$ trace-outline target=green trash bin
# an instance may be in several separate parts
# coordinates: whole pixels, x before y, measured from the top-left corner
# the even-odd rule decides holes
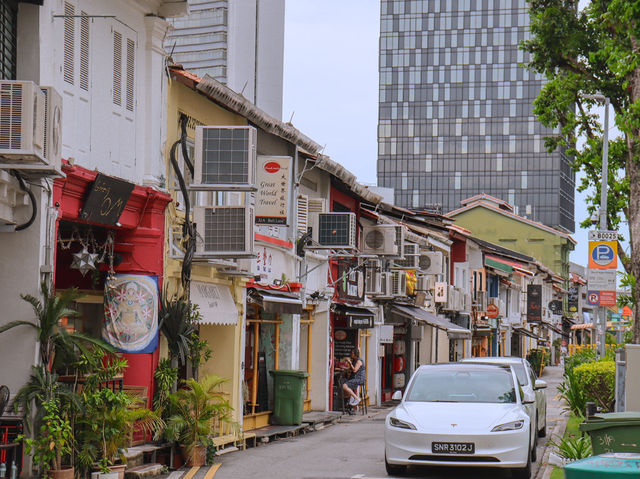
[[[640,453],[640,412],[621,412],[617,413],[607,413],[597,414],[588,418],[579,427],[582,432],[588,433],[591,439],[593,448],[594,455],[612,452],[617,452]]]
[[[564,467],[565,479],[590,479],[623,478],[636,478],[640,477],[640,454],[632,453],[607,453],[600,455],[591,457],[573,462]]]
[[[304,371],[294,370],[276,370],[270,372],[274,379],[274,409],[272,419],[275,424],[284,425],[298,425],[302,423],[304,400],[303,396],[305,388],[305,381],[309,374]]]

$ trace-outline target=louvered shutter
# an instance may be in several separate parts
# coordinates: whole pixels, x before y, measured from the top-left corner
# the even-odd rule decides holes
[[[119,106],[121,105],[122,79],[122,34],[114,29],[113,34],[113,103]]]
[[[79,85],[82,90],[89,91],[89,69],[90,33],[89,24],[90,26],[90,20],[86,12],[82,11],[81,14],[82,16],[80,20],[80,72]]]
[[[309,223],[309,200],[307,196],[300,194],[297,199],[297,229],[300,234],[306,234],[308,229]]]
[[[134,109],[134,97],[135,75],[135,44],[134,40],[127,38],[126,55],[126,79],[125,102],[126,109],[132,113]]]
[[[64,24],[63,73],[64,81],[72,85],[74,84],[75,64],[75,9],[74,5],[68,2],[65,2],[64,9]]]
[[[324,198],[309,198],[309,203],[308,207],[309,217],[313,213],[322,213],[326,211],[326,202]]]

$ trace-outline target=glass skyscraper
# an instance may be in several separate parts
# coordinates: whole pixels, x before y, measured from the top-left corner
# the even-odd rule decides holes
[[[417,209],[441,209],[444,213],[459,208],[462,200],[480,193],[486,193],[511,203],[519,215],[573,232],[575,176],[570,166],[571,160],[560,150],[549,154],[544,147],[544,137],[554,133],[535,120],[532,104],[543,86],[544,78],[521,67],[528,61],[528,54],[517,48],[521,41],[529,37],[527,0],[381,0],[380,72],[378,143],[378,185],[395,189],[396,205]]]

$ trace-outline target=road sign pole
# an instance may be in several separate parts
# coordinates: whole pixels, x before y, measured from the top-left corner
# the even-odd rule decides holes
[[[601,230],[608,230],[607,219],[608,182],[608,142],[609,98],[605,97],[604,106],[605,110],[604,115],[604,127],[603,138],[602,161],[601,201],[600,202],[600,226]],[[599,354],[601,358],[605,356],[606,332],[606,328],[607,316],[606,307],[601,307],[601,342],[599,346]]]

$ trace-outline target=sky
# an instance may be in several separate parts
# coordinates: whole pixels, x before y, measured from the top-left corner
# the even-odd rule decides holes
[[[324,153],[354,173],[362,184],[376,184],[378,92],[379,0],[286,0],[284,77],[283,121],[291,120],[294,126],[325,148]],[[587,217],[586,194],[576,192],[575,201],[576,232],[572,236],[578,243],[570,258],[574,262],[586,266],[588,255],[587,229],[580,229],[579,224]],[[618,131],[610,129],[610,139]]]

